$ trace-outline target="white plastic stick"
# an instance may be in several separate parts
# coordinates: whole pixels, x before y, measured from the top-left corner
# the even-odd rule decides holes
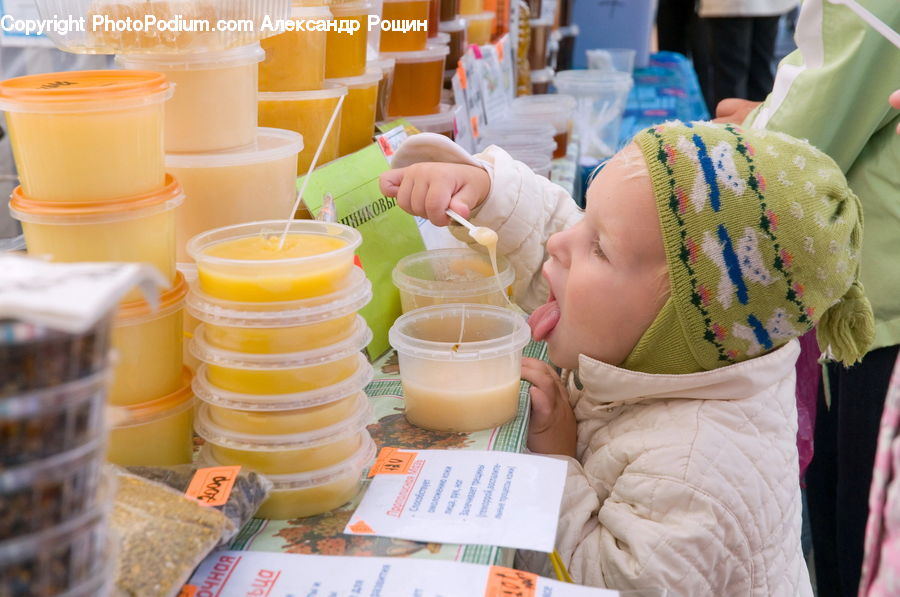
[[[900,49],[900,35],[869,11],[854,0],[828,0],[834,4],[841,4],[846,6],[854,12],[863,20],[899,49]]]
[[[451,209],[447,209],[445,213],[454,220],[467,228],[470,232],[470,233],[475,231],[476,227],[458,213]]]
[[[312,173],[316,166],[321,153],[336,119],[340,111],[346,95],[340,96],[318,146],[292,208],[290,213],[287,218],[285,227],[280,240],[278,248],[282,249],[288,233],[291,221],[299,206]]]

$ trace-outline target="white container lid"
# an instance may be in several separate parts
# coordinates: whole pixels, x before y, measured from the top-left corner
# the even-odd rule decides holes
[[[467,22],[467,26],[471,26],[472,23],[475,22],[493,20],[497,15],[492,11],[487,11],[481,13],[473,14],[469,14],[465,15],[465,19]]]
[[[345,3],[335,4],[330,7],[331,12],[335,17],[366,15],[373,11],[374,5],[366,0],[350,2]]]
[[[217,387],[209,382],[207,374],[207,364],[201,364],[194,378],[193,389],[197,397],[204,402],[222,407],[247,411],[279,411],[309,408],[334,402],[357,393],[365,395],[363,390],[374,377],[374,369],[365,357],[361,353],[358,358],[360,362],[357,371],[348,378],[332,385],[304,392],[268,395],[264,394],[258,395],[233,392]]]
[[[450,50],[448,46],[443,45],[428,46],[425,50],[405,52],[383,52],[379,55],[382,59],[387,58],[394,58],[397,64],[431,62],[444,59],[449,54]]]
[[[336,443],[362,433],[368,434],[366,428],[371,417],[371,406],[366,399],[353,414],[335,424],[311,431],[289,434],[278,434],[268,435],[237,432],[218,425],[211,420],[208,404],[201,403],[197,411],[194,426],[196,433],[208,442],[231,449],[262,452],[296,450],[306,449]]]
[[[273,92],[259,92],[258,97],[259,101],[304,101],[337,98],[345,95],[349,92],[346,87],[338,84],[325,82],[322,89],[305,91]]]
[[[451,39],[449,33],[445,32],[439,32],[437,35],[430,39],[430,42],[436,44],[443,44],[445,45],[450,43]]]
[[[291,19],[332,19],[333,14],[328,6],[302,6],[292,5],[291,10]]]
[[[231,301],[214,298],[204,293],[196,283],[192,284],[186,303],[186,307],[189,313],[202,322],[215,325],[248,328],[281,328],[315,324],[354,313],[367,304],[372,299],[372,285],[361,268],[354,267],[350,273],[348,286],[328,295],[292,301],[259,303]]]
[[[543,69],[531,71],[531,80],[532,84],[536,84],[549,83],[553,82],[554,72],[552,68],[548,67]]]
[[[303,136],[296,132],[282,129],[259,127],[256,130],[256,138],[253,143],[233,149],[202,153],[168,153],[165,157],[165,164],[167,168],[183,169],[188,168],[218,168],[244,166],[252,164],[273,162],[292,156],[296,156],[304,147]]]
[[[441,104],[439,112],[435,114],[399,117],[393,118],[403,118],[422,132],[429,132],[442,133],[454,130],[454,114],[455,106],[447,104]]]
[[[621,91],[630,89],[633,83],[633,77],[629,73],[614,71],[592,70],[568,70],[557,73],[554,79],[555,85],[560,91],[573,95],[590,95],[606,91]]]
[[[326,82],[342,85],[350,89],[368,88],[377,84],[385,76],[381,68],[373,67],[367,68],[365,74],[358,76],[326,79]]]
[[[576,101],[574,97],[562,94],[537,94],[539,95],[522,96],[515,98],[511,104],[511,113],[514,115],[519,115],[527,117],[536,116],[553,115],[561,111],[570,112],[574,111],[576,105]]]
[[[380,58],[367,61],[367,67],[372,67],[379,68],[386,73],[394,70],[396,63],[395,58],[387,57],[380,57]]]
[[[552,125],[545,121],[528,119],[514,116],[511,116],[503,120],[489,124],[481,129],[481,137],[485,137],[489,136],[497,138],[507,138],[505,137],[528,139],[532,142],[543,140],[552,140],[556,133],[556,129]]]
[[[424,251],[407,256],[398,261],[392,272],[392,280],[397,289],[419,296],[442,298],[466,297],[495,292],[499,292],[498,281],[494,275],[486,276],[480,271],[472,270],[451,269],[452,265],[463,264],[467,261],[476,260],[490,268],[491,264],[487,255],[468,248],[451,248]],[[505,257],[498,255],[499,284],[504,290],[515,280],[515,272]]]
[[[311,350],[289,353],[261,354],[235,352],[212,347],[205,339],[205,323],[195,327],[193,339],[189,343],[190,352],[201,361],[217,366],[240,369],[265,370],[279,370],[300,368],[325,364],[351,356],[361,351],[371,341],[372,333],[362,316],[357,316],[351,336],[335,344]]]
[[[458,18],[448,21],[441,21],[439,24],[439,31],[449,33],[464,31],[466,29],[467,25],[465,18]]]
[[[210,70],[220,68],[226,68],[258,63],[265,58],[265,52],[258,42],[248,45],[226,50],[180,54],[120,54],[115,57],[115,61],[118,65],[132,69],[165,71],[170,70]]]

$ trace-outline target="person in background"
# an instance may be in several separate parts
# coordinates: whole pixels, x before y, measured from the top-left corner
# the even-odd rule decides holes
[[[659,0],[657,9],[656,22],[657,44],[660,51],[677,52],[691,59],[698,79],[698,83],[712,114],[716,105],[710,103],[712,98],[710,57],[707,45],[707,34],[703,27],[703,21],[699,18],[696,8],[696,0]]]
[[[815,453],[806,477],[818,597],[856,595],[859,586],[869,494],[880,419],[891,373],[897,360],[900,338],[900,138],[894,134],[900,124],[900,113],[885,102],[900,80],[900,51],[846,7],[823,0],[806,0],[802,3],[795,36],[799,48],[780,63],[771,94],[761,104],[737,98],[726,99],[717,106],[717,120],[782,132],[806,139],[832,157],[846,174],[850,186],[863,202],[866,227],[862,253],[862,279],[874,308],[876,337],[871,350],[860,363],[850,368],[829,364],[819,393],[814,438]],[[900,3],[896,0],[858,0],[860,4],[896,31],[900,29]]]

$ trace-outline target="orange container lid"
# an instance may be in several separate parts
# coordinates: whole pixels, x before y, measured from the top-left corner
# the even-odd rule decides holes
[[[169,85],[164,74],[158,72],[137,70],[93,70],[87,71],[57,72],[11,78],[0,82],[0,100],[24,103],[107,101],[157,94],[169,90]]]
[[[160,293],[158,306],[155,310],[147,301],[142,299],[120,303],[116,316],[116,325],[132,325],[137,322],[133,320],[151,315],[155,317],[161,317],[183,306],[189,287],[183,274],[179,270],[176,274],[174,282],[168,289]]]
[[[113,420],[113,430],[137,425],[147,424],[166,417],[177,414],[189,406],[193,405],[194,395],[192,384],[193,373],[189,367],[183,366],[182,384],[179,389],[160,398],[128,406],[119,406],[115,408],[122,414],[119,420]]]

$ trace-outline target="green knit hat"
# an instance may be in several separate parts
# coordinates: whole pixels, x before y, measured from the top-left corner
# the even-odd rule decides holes
[[[681,373],[709,370],[759,356],[801,335],[818,323],[819,345],[835,359],[849,365],[861,359],[874,337],[874,318],[858,277],[862,232],[861,205],[833,160],[806,142],[775,132],[701,122],[690,123],[670,122],[639,132],[634,139],[647,163],[658,208],[671,284],[670,299],[622,366],[651,373]]]

